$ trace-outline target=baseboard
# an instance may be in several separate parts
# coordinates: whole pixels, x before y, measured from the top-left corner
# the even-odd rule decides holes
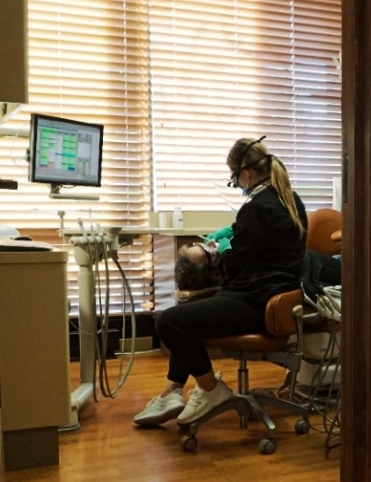
[[[135,351],[145,351],[159,348],[159,340],[154,325],[155,313],[149,312],[136,314],[136,322],[135,331],[137,340]],[[131,339],[132,335],[131,314],[125,316],[125,329],[123,332],[123,317],[119,315],[110,316],[109,321],[108,339],[107,354],[107,358],[114,358],[120,354],[121,348],[121,338],[124,332],[127,340]],[[74,318],[70,320],[69,346],[70,344],[70,360],[80,360],[80,336],[78,330],[78,319]],[[129,341],[129,346],[125,346],[125,351],[131,352],[131,341]],[[148,339],[144,342],[144,346],[142,340]]]
[[[138,352],[149,351],[153,349],[153,338],[149,336],[147,337],[139,337],[135,338],[134,343],[134,348],[135,352]],[[127,353],[132,351],[132,347],[133,339],[129,338],[131,339],[125,339],[124,342],[124,352]],[[122,346],[123,340],[121,339],[119,341],[120,349],[122,352]]]

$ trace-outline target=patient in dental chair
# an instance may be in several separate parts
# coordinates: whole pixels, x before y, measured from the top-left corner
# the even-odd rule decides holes
[[[218,243],[211,239],[206,243],[195,243],[191,245],[186,244],[181,247],[178,252],[178,257],[175,267],[175,279],[177,287],[177,297],[180,302],[193,300],[213,295],[219,289],[223,276],[222,266],[220,262],[220,256],[217,251]],[[316,295],[322,294],[322,287],[327,286],[341,285],[341,262],[339,258],[315,251],[307,249],[305,253],[302,268],[302,284],[304,292],[312,301],[316,302]]]

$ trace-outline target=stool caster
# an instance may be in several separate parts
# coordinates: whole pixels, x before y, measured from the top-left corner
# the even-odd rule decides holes
[[[195,436],[192,436],[187,435],[183,436],[180,442],[180,443],[182,447],[185,452],[191,452],[195,450],[198,444],[198,442]]]
[[[276,444],[274,440],[270,439],[262,439],[259,444],[259,449],[262,454],[272,454],[275,452],[276,448]]]
[[[295,424],[295,430],[298,435],[306,434],[309,433],[310,427],[309,422],[305,420],[298,420]]]

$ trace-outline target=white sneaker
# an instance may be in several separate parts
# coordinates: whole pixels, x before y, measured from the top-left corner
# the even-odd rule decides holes
[[[176,389],[165,397],[156,396],[149,402],[144,410],[138,414],[134,416],[133,420],[137,425],[150,426],[163,424],[169,420],[174,419],[182,412],[185,406],[182,396],[182,389]]]
[[[178,424],[188,424],[197,420],[211,411],[212,409],[226,401],[232,397],[233,393],[232,389],[227,386],[222,380],[218,379],[216,387],[211,391],[206,391],[197,386],[192,392],[186,406],[177,418]]]

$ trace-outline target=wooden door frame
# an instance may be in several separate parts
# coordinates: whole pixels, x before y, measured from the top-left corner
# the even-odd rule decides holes
[[[370,248],[371,242],[371,93],[371,0],[343,0],[342,9],[342,102],[343,154],[343,230],[342,253],[343,281],[342,320],[342,370],[341,445],[340,478],[341,482],[367,482],[371,480],[371,391],[371,325],[370,321],[371,277]]]

